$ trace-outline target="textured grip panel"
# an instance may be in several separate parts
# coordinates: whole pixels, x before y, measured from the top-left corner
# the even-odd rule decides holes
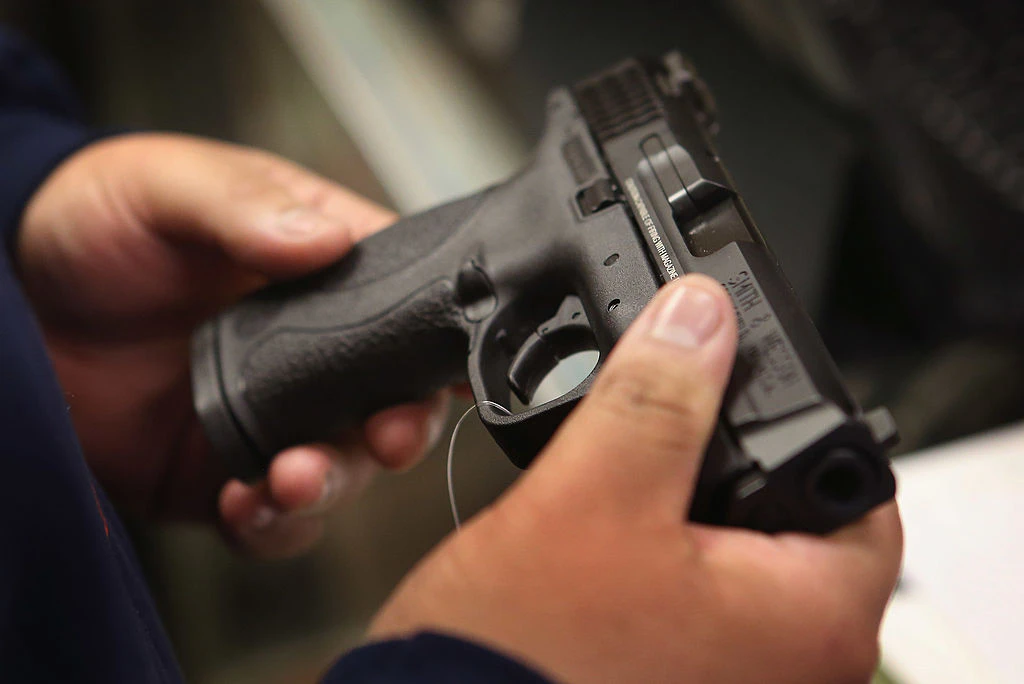
[[[278,451],[297,444],[333,440],[360,421],[383,408],[428,397],[438,389],[464,378],[469,328],[456,300],[455,278],[473,239],[460,229],[476,213],[486,192],[406,219],[358,244],[342,261],[310,277],[268,287],[228,310],[197,333],[193,349],[193,380],[197,411],[212,442],[240,475],[258,475]]]
[[[450,279],[434,282],[394,308],[361,325],[330,331],[281,330],[255,349],[242,366],[246,403],[265,440],[274,445],[294,444],[315,439],[330,440],[338,435],[331,434],[386,407],[421,399],[465,376],[466,336],[456,325],[461,315],[454,302],[454,287]]]
[[[422,264],[450,235],[476,211],[486,194],[482,193],[435,208],[428,212],[403,220],[357,244],[345,258],[328,268],[305,278],[278,284],[256,293],[225,317],[231,317],[235,335],[255,336],[265,329],[284,307],[294,307],[296,298],[302,298],[309,306],[325,306],[328,310],[336,308],[331,299],[333,294],[344,289],[353,290],[398,274],[412,266]]]

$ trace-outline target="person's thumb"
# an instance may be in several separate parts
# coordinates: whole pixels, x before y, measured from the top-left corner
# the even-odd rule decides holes
[[[703,454],[715,424],[736,351],[736,318],[729,297],[718,283],[705,276],[689,275],[661,289],[615,347],[604,364],[589,394],[558,431],[538,463],[536,476],[554,496],[572,498],[575,506],[586,500],[594,505],[644,513],[667,514],[678,520],[686,512]]]
[[[358,240],[392,222],[395,215],[329,181],[279,157],[253,149],[201,139],[168,135],[146,135],[132,141],[133,156],[139,157],[140,141],[148,150],[132,183],[133,207],[147,225],[169,237],[213,245],[237,265],[271,278],[294,277],[321,268],[340,258]]]

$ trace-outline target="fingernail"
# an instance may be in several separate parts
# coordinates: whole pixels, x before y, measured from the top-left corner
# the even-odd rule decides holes
[[[651,330],[652,337],[685,348],[698,348],[709,340],[720,326],[722,319],[721,308],[713,296],[698,287],[684,284],[680,286],[662,306],[658,312]]]
[[[321,495],[313,507],[322,508],[326,508],[340,495],[349,478],[346,472],[340,464],[336,463],[332,463],[326,474]]]
[[[318,515],[329,510],[340,497],[349,484],[351,479],[345,468],[340,463],[332,463],[326,473],[320,496],[316,501],[304,508],[294,511],[294,515],[303,516]]]
[[[274,227],[280,233],[293,237],[305,238],[327,230],[330,226],[330,221],[320,213],[307,207],[300,206],[286,210],[278,216]]]
[[[258,532],[267,529],[278,517],[278,513],[272,508],[266,505],[262,505],[256,510],[251,519],[248,526],[252,531]]]

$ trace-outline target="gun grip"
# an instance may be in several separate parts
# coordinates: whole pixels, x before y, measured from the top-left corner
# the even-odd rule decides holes
[[[383,408],[426,398],[442,387],[464,380],[469,326],[459,270],[469,248],[462,227],[478,208],[484,193],[405,219],[362,242],[338,263],[310,277],[267,287],[200,327],[193,340],[192,375],[196,410],[215,449],[228,460],[234,474],[248,478],[261,475],[277,452],[298,444],[338,440],[347,430]]]

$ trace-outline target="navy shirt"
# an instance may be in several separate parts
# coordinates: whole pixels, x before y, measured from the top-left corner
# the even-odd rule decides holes
[[[52,67],[20,39],[0,29],[0,336],[0,680],[6,682],[180,682],[182,677],[127,536],[109,502],[88,469],[75,435],[66,404],[32,312],[21,291],[13,268],[11,247],[26,201],[57,164],[97,136],[80,122],[74,98]],[[527,668],[488,649],[444,635],[424,634],[412,638],[369,645],[343,657],[325,676],[326,682],[457,682],[534,683],[545,681]]]

